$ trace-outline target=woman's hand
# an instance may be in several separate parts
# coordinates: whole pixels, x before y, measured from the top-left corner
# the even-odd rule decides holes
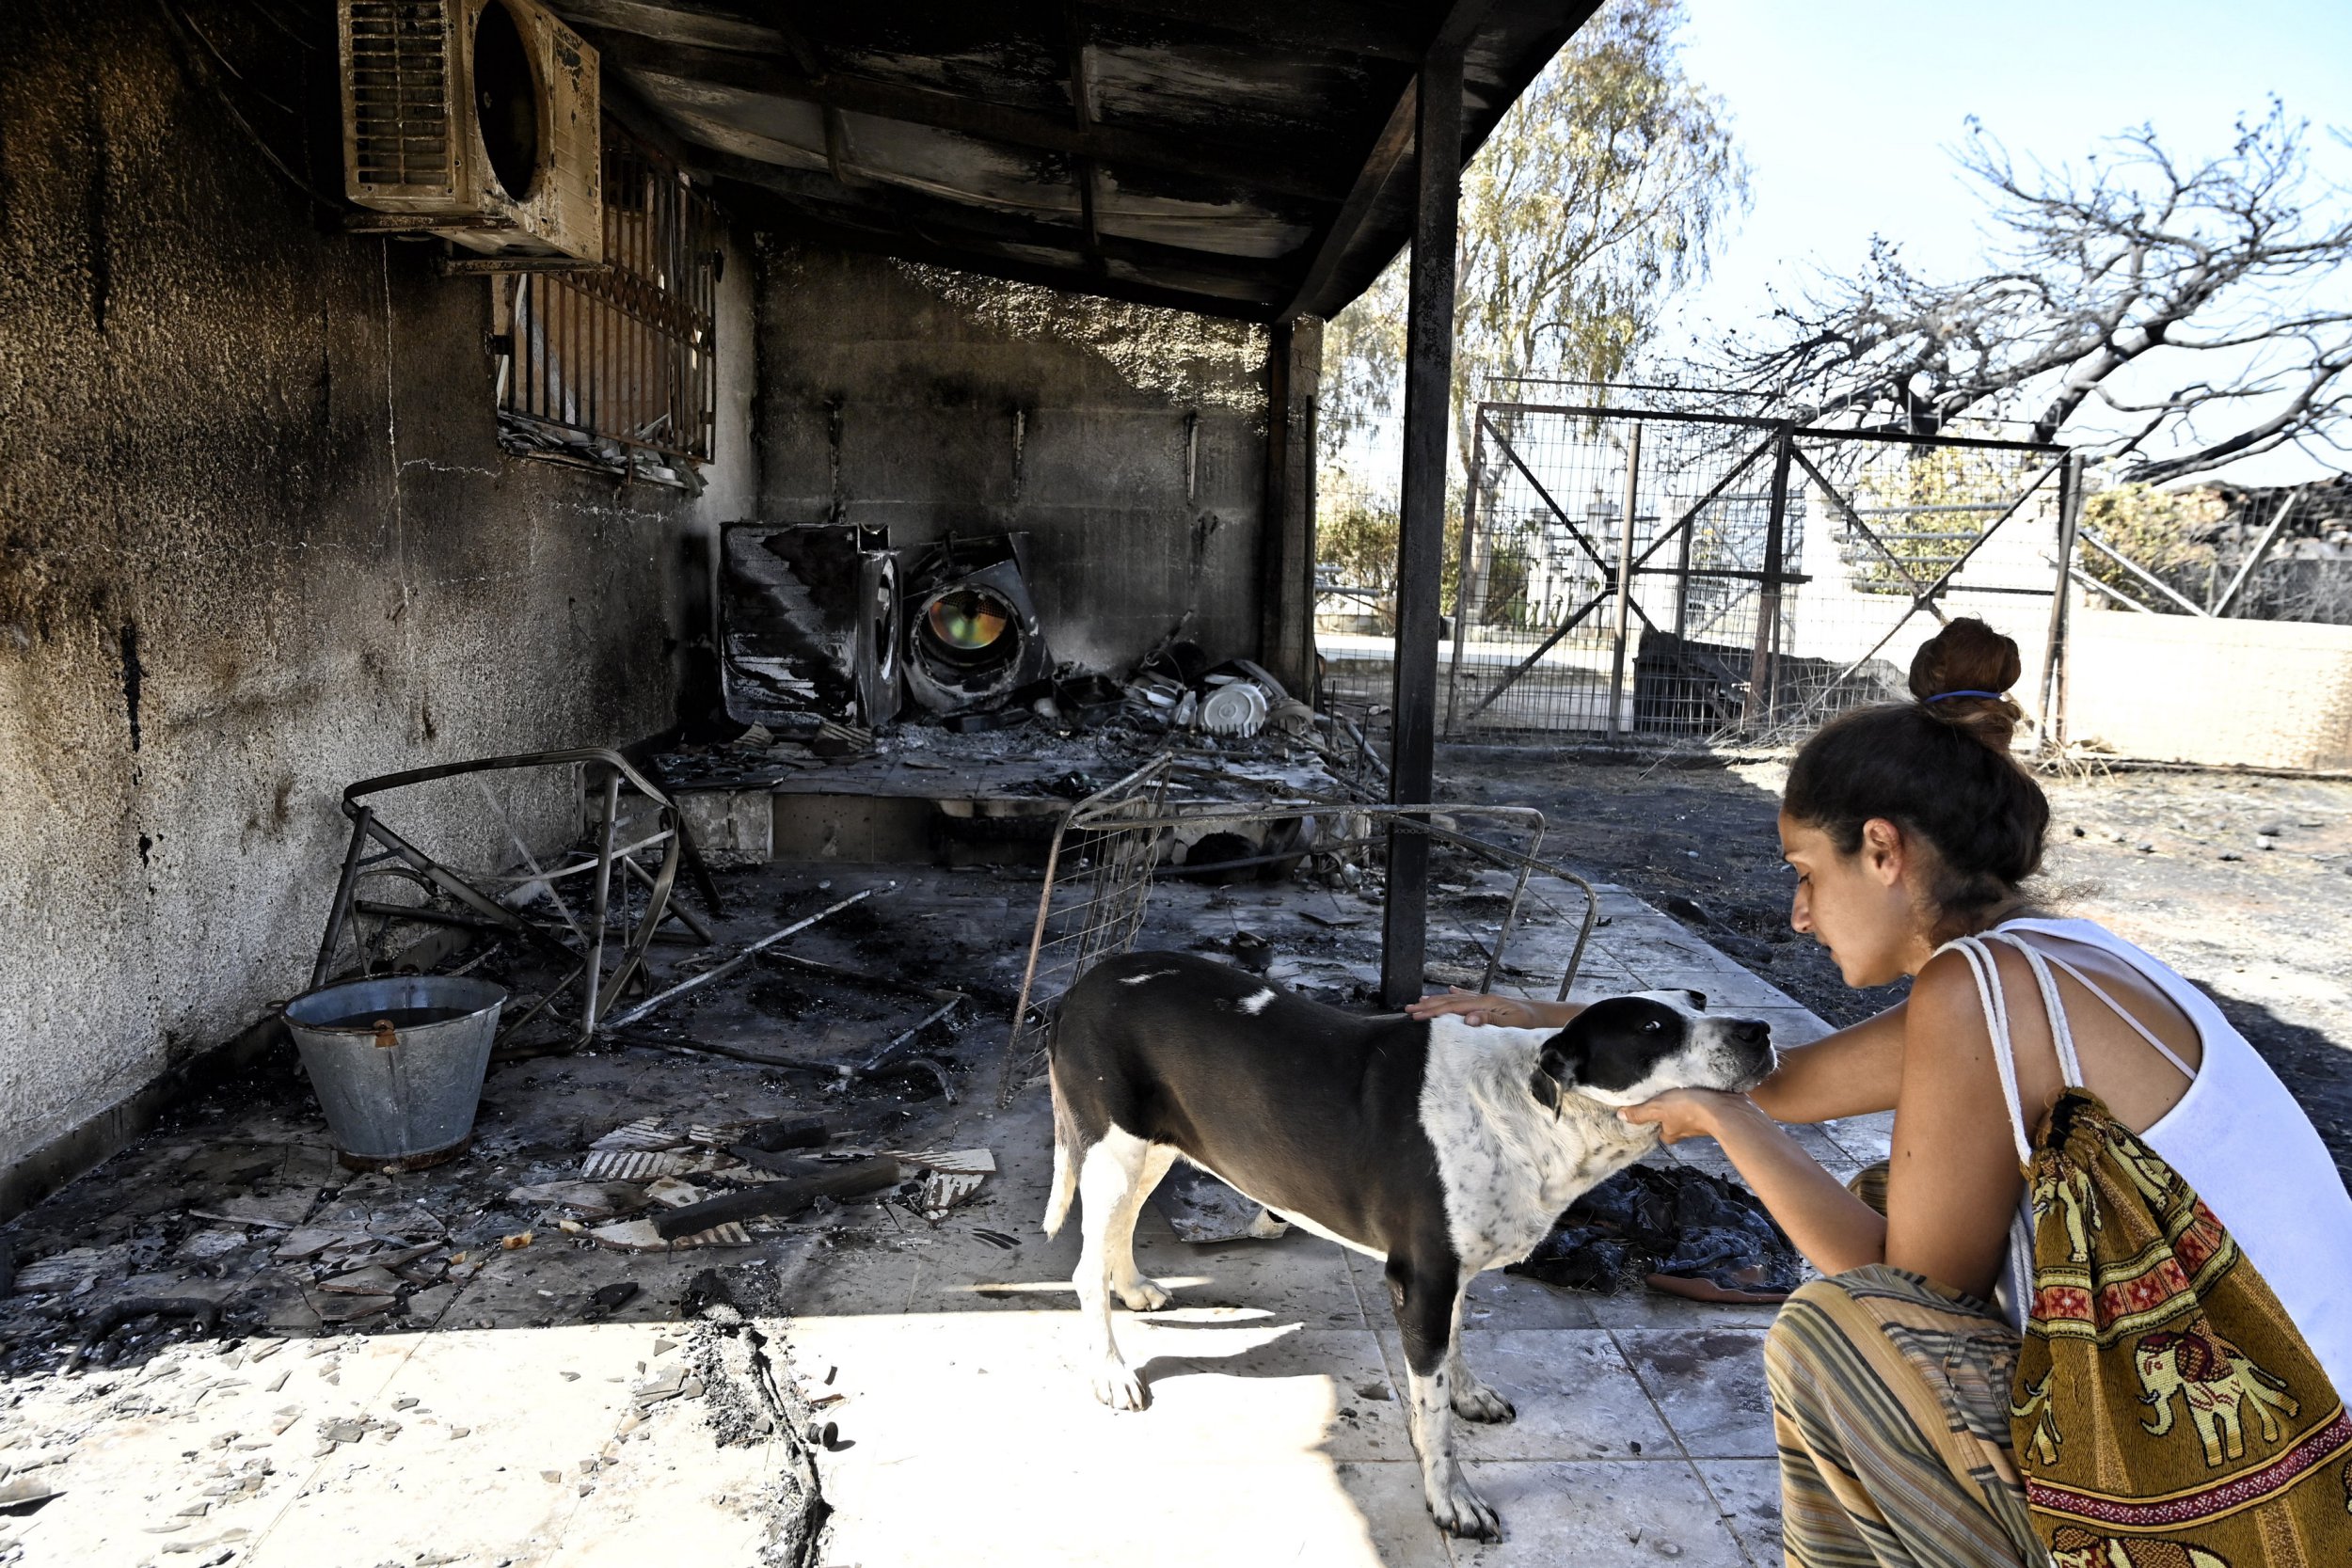
[[[1743,1095],[1710,1089],[1677,1088],[1619,1111],[1620,1118],[1629,1123],[1657,1125],[1663,1143],[1671,1144],[1693,1137],[1718,1137],[1725,1120],[1735,1116],[1757,1114],[1752,1102]]]
[[[1447,1015],[1459,1015],[1468,1024],[1517,1028],[1541,1028],[1554,1022],[1547,1014],[1538,1012],[1536,1004],[1500,995],[1470,992],[1451,987],[1446,994],[1424,997],[1406,1005],[1405,1012],[1414,1020],[1426,1021]]]

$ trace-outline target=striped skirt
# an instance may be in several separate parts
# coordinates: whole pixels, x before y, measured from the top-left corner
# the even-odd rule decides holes
[[[1991,1307],[1889,1265],[1873,1265],[1803,1285],[1786,1303],[1766,1340],[1765,1356],[1783,1483],[1784,1550],[1793,1568],[2010,1568],[2047,1560],[2030,1527],[2010,1448],[2010,1378],[2018,1352],[2018,1337]]]

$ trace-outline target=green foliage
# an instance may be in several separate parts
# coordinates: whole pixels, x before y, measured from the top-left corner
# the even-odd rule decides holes
[[[2144,483],[2116,484],[2085,497],[2081,524],[2137,565],[2192,600],[2202,602],[2210,593],[2218,564],[2214,544],[2196,537],[2220,521],[2227,508],[2217,491],[2204,487],[2163,491]],[[2102,551],[2085,546],[2076,562],[2085,573],[2160,612],[2175,612],[2178,607],[2150,589]]]
[[[1372,592],[1373,597],[1354,601],[1359,612],[1382,616],[1384,625],[1391,625],[1400,540],[1400,522],[1394,497],[1366,488],[1342,468],[1326,467],[1318,475],[1317,554],[1319,565],[1335,584]],[[1449,503],[1441,548],[1440,611],[1452,615],[1457,603],[1462,519],[1459,508]],[[1348,607],[1334,605],[1327,608],[1344,613]]]
[[[1877,544],[1855,531],[1845,553],[1852,564],[1852,587],[1861,592],[1913,596],[1959,560],[2014,499],[2014,486],[1989,483],[1981,463],[1970,451],[1947,448],[1891,451],[1885,459],[1871,463],[1851,493]]]
[[[1328,469],[1320,479],[1316,542],[1319,564],[1328,567],[1339,582],[1353,587],[1392,592],[1398,559],[1400,525],[1393,499],[1379,498],[1352,483],[1343,473]]]
[[[1664,303],[1676,289],[1703,276],[1724,224],[1747,201],[1747,179],[1723,104],[1684,73],[1677,36],[1685,19],[1682,0],[1613,0],[1585,24],[1505,116],[1463,176],[1453,412],[1464,468],[1470,443],[1466,412],[1487,376],[1498,372],[1605,381],[1620,375],[1655,333]],[[1367,293],[1330,323],[1326,337],[1322,426],[1332,450],[1394,408],[1405,351],[1408,259],[1400,255]]]

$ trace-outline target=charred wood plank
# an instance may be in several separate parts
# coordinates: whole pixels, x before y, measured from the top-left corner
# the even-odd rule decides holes
[[[656,1231],[666,1241],[695,1234],[727,1223],[766,1216],[787,1216],[805,1211],[820,1197],[849,1198],[894,1186],[901,1180],[898,1162],[885,1155],[844,1164],[826,1175],[769,1182],[667,1212],[655,1217]]]

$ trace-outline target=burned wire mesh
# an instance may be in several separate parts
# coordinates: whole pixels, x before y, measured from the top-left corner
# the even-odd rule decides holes
[[[1272,869],[1294,876],[1359,881],[1378,864],[1390,829],[1420,832],[1470,862],[1510,877],[1509,898],[1490,942],[1478,944],[1486,961],[1479,988],[1491,990],[1503,971],[1505,947],[1529,898],[1550,899],[1533,880],[1550,878],[1581,896],[1577,935],[1556,991],[1565,998],[1575,979],[1597,915],[1597,896],[1584,878],[1539,859],[1545,828],[1541,813],[1530,807],[1438,804],[1394,806],[1295,798],[1244,804],[1168,804],[1172,757],[1165,753],[1073,808],[1056,829],[996,1097],[1000,1109],[1042,1067],[1053,1012],[1061,996],[1097,961],[1132,948],[1150,911],[1155,871],[1165,863],[1187,876]],[[1512,845],[1463,832],[1465,821],[1522,841]]]

